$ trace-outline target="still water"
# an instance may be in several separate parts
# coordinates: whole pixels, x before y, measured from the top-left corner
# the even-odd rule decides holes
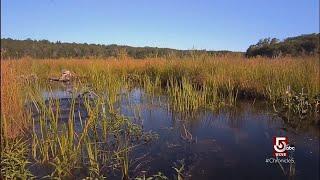
[[[161,172],[171,180],[176,173],[172,166],[179,166],[183,162],[185,179],[209,179],[207,180],[217,179],[319,179],[319,126],[310,126],[292,127],[282,119],[274,114],[271,108],[264,102],[242,101],[238,102],[236,107],[217,111],[204,110],[191,113],[187,113],[171,112],[166,96],[150,97],[140,89],[137,88],[129,91],[129,96],[123,97],[121,101],[118,105],[121,113],[142,126],[144,131],[150,131],[155,132],[159,135],[158,139],[149,144],[141,146],[133,150],[130,157],[140,159],[132,165],[130,174],[134,176],[144,171],[148,175],[152,175]],[[287,136],[289,144],[295,146],[295,150],[290,152],[290,159],[294,160],[294,164],[286,163],[274,163],[266,162],[269,158],[273,158],[273,136]],[[42,95],[46,98],[52,97],[61,99],[61,109],[66,109],[66,115],[61,117],[62,121],[68,118],[68,99],[71,96],[65,91],[55,91],[49,93],[47,92]]]

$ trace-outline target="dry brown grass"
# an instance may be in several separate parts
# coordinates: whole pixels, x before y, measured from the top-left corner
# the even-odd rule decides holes
[[[15,137],[21,133],[25,128],[27,126],[26,117],[23,106],[24,106],[24,101],[22,95],[22,87],[20,83],[19,83],[17,70],[15,66],[15,63],[11,62],[1,62],[1,119],[2,127],[1,125],[3,135],[10,138]]]

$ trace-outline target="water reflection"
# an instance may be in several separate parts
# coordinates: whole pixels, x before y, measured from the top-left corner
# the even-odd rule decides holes
[[[319,157],[319,133],[317,127],[308,125],[305,129],[293,128],[281,118],[276,116],[270,108],[264,102],[252,104],[251,102],[240,102],[237,108],[225,110],[219,112],[201,111],[192,114],[171,112],[160,105],[156,108],[149,108],[145,104],[142,113],[143,125],[146,130],[156,130],[160,135],[160,141],[154,145],[151,153],[154,158],[150,165],[154,172],[160,169],[168,173],[174,173],[170,167],[172,163],[183,158],[188,166],[187,171],[196,179],[228,178],[229,179],[253,178],[266,179],[270,178],[277,179],[281,179],[286,177],[282,170],[277,164],[267,165],[264,161],[266,157],[272,156],[273,147],[272,142],[272,136],[287,136],[291,144],[293,144],[298,148],[293,157],[296,159],[295,176],[297,179],[302,178],[312,179],[318,177]],[[181,132],[184,126],[189,130],[193,137],[197,139],[196,143],[187,143],[181,140]],[[143,96],[140,96],[140,103],[149,101],[143,101]],[[293,169],[293,164],[291,167],[283,166],[287,169]],[[133,94],[140,94],[135,89]]]
[[[160,171],[170,177],[176,173],[172,167],[174,163],[183,160],[185,164],[185,176],[194,179],[280,179],[287,178],[280,166],[276,164],[267,164],[264,159],[272,157],[273,145],[272,136],[285,136],[289,138],[289,143],[295,145],[296,149],[293,155],[296,163],[294,167],[295,171],[294,176],[297,179],[319,179],[319,134],[318,127],[308,125],[303,128],[292,128],[292,126],[279,117],[275,116],[271,109],[263,102],[257,102],[253,105],[252,102],[239,102],[236,108],[228,109],[224,109],[217,112],[208,111],[203,109],[196,112],[190,113],[173,112],[168,106],[167,97],[163,96],[151,97],[146,94],[140,89],[134,89],[129,92],[124,91],[118,104],[121,113],[137,123],[141,124],[145,131],[153,131],[158,133],[160,137],[156,142],[139,148],[132,152],[132,157],[142,157],[140,163],[132,163],[132,166],[140,166],[132,168],[135,175],[147,170],[147,174],[155,174]],[[57,97],[65,99],[71,96],[65,91],[58,91],[53,94],[44,94],[44,98],[53,97]],[[62,110],[68,106],[67,102],[61,101]],[[290,166],[284,165],[284,168],[290,169]]]

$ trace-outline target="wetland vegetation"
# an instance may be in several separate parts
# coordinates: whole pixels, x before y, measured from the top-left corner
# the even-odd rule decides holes
[[[161,179],[185,179],[205,177],[221,177],[219,173],[214,175],[207,171],[208,166],[200,165],[201,169],[197,168],[197,160],[203,159],[204,164],[208,163],[205,159],[206,155],[218,163],[223,159],[222,167],[234,167],[236,156],[222,157],[212,157],[212,153],[221,155],[233,149],[241,150],[233,144],[240,140],[254,138],[243,143],[251,146],[260,133],[249,133],[253,128],[246,131],[241,123],[256,125],[268,138],[272,132],[277,132],[297,139],[297,145],[302,138],[314,139],[309,143],[313,146],[300,151],[312,151],[311,159],[316,160],[319,149],[318,145],[319,134],[315,129],[319,128],[320,94],[319,74],[320,70],[318,57],[268,59],[260,57],[247,59],[240,56],[198,56],[193,58],[177,58],[136,60],[127,57],[120,59],[62,59],[56,60],[50,59],[40,60],[28,58],[1,61],[1,148],[1,173],[4,178],[18,177],[22,179],[37,178],[71,178],[80,177],[84,178]],[[50,81],[50,77],[59,77],[65,69],[71,72],[71,78],[65,82]],[[287,169],[281,168],[265,171],[280,173],[284,177],[296,175],[291,166]],[[298,165],[297,176],[310,177],[309,171]],[[224,129],[231,129],[235,136],[235,142],[223,136],[231,132],[218,132]],[[220,122],[221,127],[208,128],[208,124]],[[263,147],[269,148],[270,142],[264,139]],[[319,165],[314,164],[309,167],[314,172]],[[268,122],[274,125],[259,124]],[[264,157],[261,153],[256,156]],[[269,154],[268,149],[263,150]],[[216,163],[215,168],[220,169]]]

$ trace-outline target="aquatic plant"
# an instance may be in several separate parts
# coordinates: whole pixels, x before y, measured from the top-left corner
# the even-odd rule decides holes
[[[196,110],[201,107],[205,106],[206,102],[206,96],[205,92],[201,91],[197,91],[187,79],[183,77],[180,83],[177,79],[170,79],[167,86],[167,89],[171,104],[171,107],[176,111],[192,111]]]
[[[28,154],[29,150],[28,143],[27,141],[22,139],[23,138],[14,138],[16,139],[5,140],[1,146],[1,179],[30,179],[35,178],[27,168],[28,164],[31,164],[28,160]]]
[[[319,100],[317,99],[319,95],[312,98],[313,97],[310,98],[307,93],[305,93],[303,89],[302,89],[300,93],[296,93],[295,91],[291,90],[290,86],[288,86],[284,94],[278,99],[273,101],[273,103],[274,111],[284,117],[289,121],[290,121],[291,117],[296,117],[300,119],[304,119],[308,117],[308,116],[312,116],[314,113],[318,113]]]
[[[174,162],[174,167],[172,167],[176,172],[177,173],[175,177],[175,179],[179,180],[183,180],[184,178],[185,165],[184,160],[181,160],[179,161],[175,163]]]

